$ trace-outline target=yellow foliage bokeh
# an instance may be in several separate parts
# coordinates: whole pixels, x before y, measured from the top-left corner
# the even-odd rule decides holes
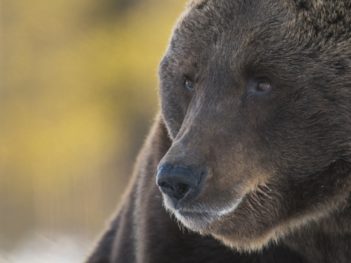
[[[0,126],[0,234],[0,250],[14,245],[32,231],[67,232],[84,235],[89,241],[101,230],[116,206],[127,183],[136,153],[158,108],[157,93],[157,66],[165,50],[173,24],[184,6],[185,1],[166,0],[148,0],[130,1],[134,4],[118,4],[119,0],[94,1],[90,0],[26,1],[0,0]]]

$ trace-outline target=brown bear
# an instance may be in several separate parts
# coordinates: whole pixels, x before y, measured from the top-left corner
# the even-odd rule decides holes
[[[351,0],[193,0],[177,24],[159,70],[161,111],[139,156],[132,182],[116,216],[89,259],[88,263],[117,262],[169,263],[176,262],[229,262],[242,263],[307,262],[344,263],[351,261]]]

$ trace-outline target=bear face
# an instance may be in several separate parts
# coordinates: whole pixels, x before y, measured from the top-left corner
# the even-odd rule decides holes
[[[210,235],[239,250],[257,250],[302,226],[325,217],[345,204],[350,192],[351,162],[351,49],[350,30],[345,27],[351,14],[350,5],[345,1],[333,5],[344,9],[330,9],[331,0],[317,1],[267,0],[205,0],[193,1],[183,15],[174,31],[169,47],[160,65],[160,90],[162,115],[173,144],[159,164],[157,182],[163,195],[164,205],[185,227],[205,235]]]

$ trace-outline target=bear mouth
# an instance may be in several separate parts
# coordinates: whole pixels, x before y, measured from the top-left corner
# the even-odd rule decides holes
[[[186,227],[194,231],[201,232],[209,228],[209,227],[214,221],[219,220],[219,216],[214,213],[210,212],[185,211],[179,210],[177,210],[172,212],[178,221],[179,221]]]
[[[205,207],[205,205],[203,209],[176,209],[176,210],[169,208],[172,214],[185,226],[195,231],[202,231],[209,228],[212,223],[221,219],[227,215],[231,214],[239,207],[242,202],[243,198],[239,198],[232,203],[217,209],[209,209]]]

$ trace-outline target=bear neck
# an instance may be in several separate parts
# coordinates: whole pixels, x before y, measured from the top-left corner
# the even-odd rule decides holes
[[[339,263],[343,263],[350,262],[351,256],[351,198],[349,197],[346,205],[341,209],[333,213],[329,216],[318,221],[310,223],[285,238],[283,242],[292,249],[296,251],[310,262]]]

